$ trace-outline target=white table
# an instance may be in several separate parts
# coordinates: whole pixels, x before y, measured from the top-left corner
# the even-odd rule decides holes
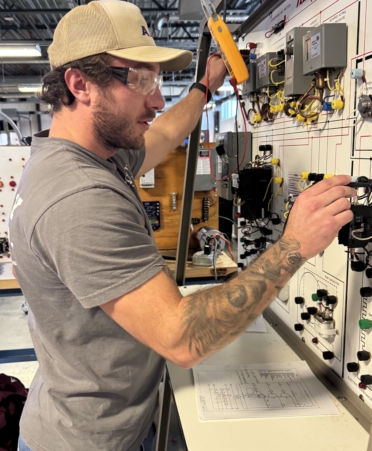
[[[188,451],[303,451],[366,451],[368,443],[369,435],[366,431],[334,396],[330,396],[340,411],[340,415],[334,416],[246,419],[234,420],[200,421],[198,414],[192,372],[178,367],[171,363],[167,363],[168,369],[174,397],[186,442]],[[205,364],[272,363],[297,361],[301,360],[266,321],[268,333],[245,333],[233,343],[203,362]]]

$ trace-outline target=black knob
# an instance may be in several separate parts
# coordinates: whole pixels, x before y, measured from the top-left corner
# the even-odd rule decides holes
[[[316,179],[316,175],[318,174],[314,173],[309,173],[308,178],[309,181],[315,181]]]
[[[317,314],[318,309],[315,307],[309,307],[308,309],[307,307],[307,311],[310,315],[314,315]]]
[[[362,272],[365,270],[366,266],[365,262],[361,261],[362,260],[358,260],[356,261],[351,261],[350,266],[351,270],[357,272]]]
[[[246,255],[245,257],[245,252],[244,254],[240,254],[240,259],[245,259]]]
[[[368,268],[365,273],[367,278],[372,278],[372,268]]]
[[[368,385],[372,384],[372,375],[361,375],[361,379],[360,377],[362,383],[366,385]]]
[[[329,351],[325,351],[324,353],[323,351],[323,359],[326,360],[330,360],[334,358],[334,356],[333,352]]]
[[[347,363],[346,368],[347,366],[347,371],[350,372],[356,372],[358,371],[360,366],[359,364],[355,362],[350,362],[352,363]]]
[[[329,305],[333,305],[337,303],[337,297],[332,295],[330,295],[326,297],[326,303]]]
[[[326,297],[328,293],[327,294],[327,290],[323,289],[318,289],[317,292],[317,294],[319,298]]]
[[[305,312],[306,313],[301,313],[301,319],[304,320],[309,320],[310,318],[310,314]]]
[[[371,297],[372,295],[372,288],[370,287],[364,287],[360,288],[360,295],[363,297]]]
[[[357,352],[357,357],[359,361],[366,361],[370,359],[371,355],[368,351],[361,351]]]
[[[302,324],[298,323],[294,325],[295,332],[296,331],[300,331],[304,330],[304,326]]]
[[[302,297],[295,297],[295,304],[300,305],[304,303],[304,298]]]

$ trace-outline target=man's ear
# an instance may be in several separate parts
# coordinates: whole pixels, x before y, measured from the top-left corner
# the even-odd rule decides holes
[[[84,74],[78,69],[72,68],[68,68],[65,73],[64,77],[66,84],[68,88],[71,92],[75,99],[87,105],[90,101],[91,91],[91,84],[86,78]]]

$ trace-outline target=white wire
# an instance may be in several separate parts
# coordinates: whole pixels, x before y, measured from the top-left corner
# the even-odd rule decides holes
[[[372,239],[372,236],[367,237],[365,238],[357,237],[355,234],[356,231],[352,231],[351,233],[352,237],[358,240],[367,241]]]

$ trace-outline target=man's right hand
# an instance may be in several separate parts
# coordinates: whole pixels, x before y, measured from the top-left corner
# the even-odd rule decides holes
[[[299,252],[303,258],[308,259],[313,257],[328,247],[337,235],[342,226],[353,220],[353,214],[350,210],[350,202],[347,198],[356,196],[356,190],[347,186],[351,181],[350,175],[340,175],[322,181],[300,194],[292,207],[284,236],[288,239],[292,238],[299,242],[301,246]]]

